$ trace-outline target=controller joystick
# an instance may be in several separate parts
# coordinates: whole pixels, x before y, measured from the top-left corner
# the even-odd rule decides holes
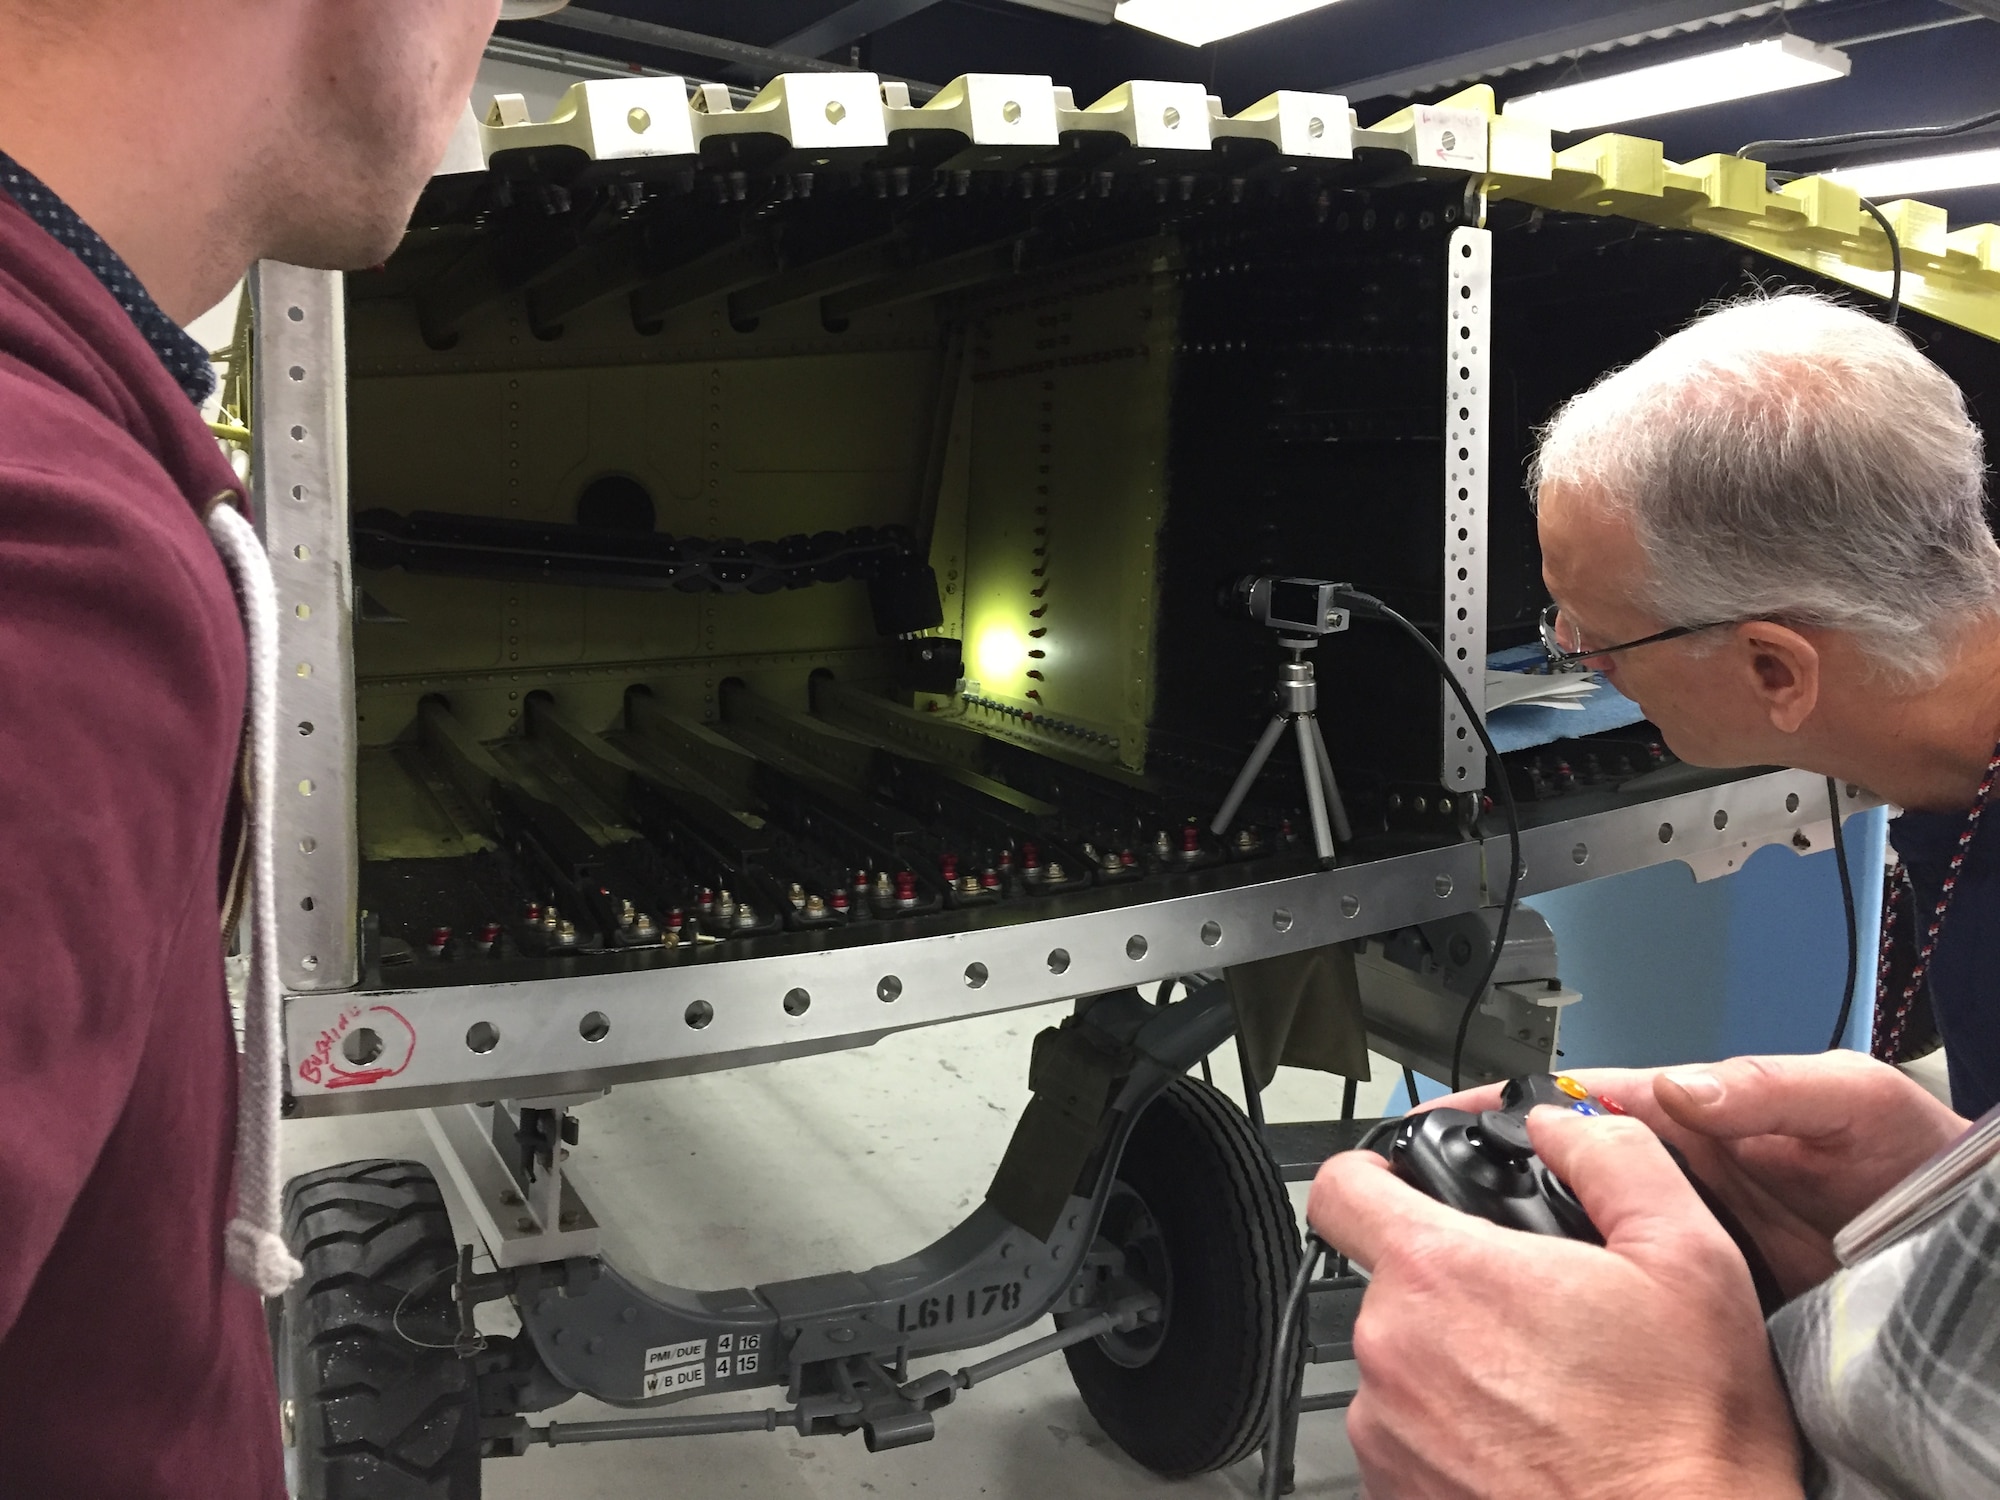
[[[1505,1084],[1500,1108],[1477,1113],[1440,1107],[1390,1122],[1363,1144],[1384,1156],[1398,1176],[1446,1205],[1508,1227],[1595,1244],[1604,1240],[1573,1193],[1537,1156],[1525,1124],[1530,1111],[1541,1104],[1587,1115],[1624,1114],[1615,1103],[1595,1096],[1567,1075],[1519,1076]],[[1775,1279],[1756,1244],[1735,1217],[1691,1171],[1684,1155],[1668,1141],[1663,1143],[1704,1204],[1733,1239],[1744,1256],[1766,1317],[1784,1301]]]

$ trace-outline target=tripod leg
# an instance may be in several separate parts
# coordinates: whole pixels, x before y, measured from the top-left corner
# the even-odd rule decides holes
[[[1210,826],[1210,831],[1217,836],[1223,835],[1233,821],[1241,805],[1267,761],[1285,726],[1287,715],[1280,713],[1275,715],[1254,748],[1231,789],[1221,809]]]
[[[1294,720],[1302,773],[1306,788],[1316,850],[1321,860],[1332,860],[1336,854],[1329,827],[1326,800],[1319,773],[1311,717],[1302,714]]]
[[[1351,826],[1332,769],[1322,730],[1315,715],[1305,715],[1309,722],[1328,804],[1331,823],[1336,840],[1343,844],[1350,842],[1353,836]]]

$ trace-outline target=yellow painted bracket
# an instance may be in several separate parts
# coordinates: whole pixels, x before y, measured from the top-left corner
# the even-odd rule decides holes
[[[1600,135],[1556,152],[1546,146],[1547,130],[1492,114],[1490,89],[1483,101],[1491,119],[1487,194],[1554,209],[1612,216],[1709,234],[1879,297],[1888,296],[1892,279],[1889,241],[1850,187],[1821,177],[1802,178],[1771,189],[1764,163],[1718,154],[1682,164],[1669,162],[1659,142],[1615,133]],[[1989,338],[2000,339],[2000,226],[1980,225],[1949,233],[1943,209],[1906,200],[1877,206],[1895,231],[1903,260],[1903,302],[1908,306]],[[1413,111],[1404,110],[1375,128],[1379,131],[1411,128]],[[1479,107],[1476,89],[1445,102],[1460,109]]]

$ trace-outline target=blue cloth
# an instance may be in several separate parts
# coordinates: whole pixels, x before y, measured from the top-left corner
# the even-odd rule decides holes
[[[1595,691],[1583,699],[1581,710],[1567,710],[1520,703],[1496,709],[1488,714],[1487,727],[1497,749],[1503,753],[1549,744],[1561,739],[1583,736],[1624,727],[1643,721],[1643,710],[1599,677]],[[1538,643],[1490,653],[1488,666],[1496,670],[1524,670],[1546,663],[1547,655]]]
[[[1954,1109],[1971,1119],[2000,1103],[2000,833],[1993,826],[2000,809],[1989,809],[1969,850],[1928,971],[1934,1017],[1944,1044]],[[1915,891],[1915,934],[1920,944],[1964,826],[1965,813],[1906,812],[1889,824],[1889,838],[1908,871]],[[1908,911],[1898,921],[1911,920]]]
[[[78,258],[120,305],[191,400],[200,405],[213,393],[215,378],[207,350],[162,310],[122,258],[55,193],[5,153],[0,150],[0,187],[46,232]]]

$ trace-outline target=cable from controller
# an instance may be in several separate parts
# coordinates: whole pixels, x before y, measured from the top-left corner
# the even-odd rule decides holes
[[[1477,710],[1438,647],[1412,622],[1377,597],[1349,588],[1340,590],[1340,599],[1357,616],[1383,619],[1399,627],[1422,648],[1456,699],[1489,759],[1506,820],[1510,845],[1509,872],[1491,951],[1460,1016],[1452,1050],[1449,1086],[1455,1094],[1462,1086],[1463,1055],[1471,1023],[1502,958],[1522,871],[1520,817],[1505,766],[1485,725],[1483,713]]]
[[[1311,1231],[1306,1232],[1302,1259],[1285,1301],[1272,1370],[1271,1387],[1271,1409],[1265,1451],[1265,1467],[1260,1486],[1261,1500],[1277,1500],[1281,1485],[1280,1460],[1285,1418],[1293,1398],[1291,1372],[1293,1339],[1303,1322],[1303,1306],[1320,1263],[1329,1252],[1327,1244]]]

